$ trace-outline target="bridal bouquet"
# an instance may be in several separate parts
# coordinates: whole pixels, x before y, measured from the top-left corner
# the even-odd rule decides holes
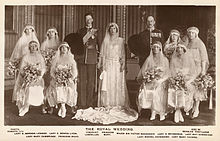
[[[61,86],[68,86],[70,82],[70,78],[73,76],[71,72],[71,67],[66,65],[60,65],[56,68],[55,73],[55,75],[56,85]]]
[[[144,83],[149,83],[153,81],[154,80],[159,80],[161,77],[162,70],[159,68],[155,67],[151,69],[150,69],[147,71],[145,73],[143,77]]]
[[[40,71],[39,66],[38,64],[30,65],[31,64],[27,65],[23,68],[23,70],[21,74],[22,78],[24,79],[23,86],[27,86],[33,82],[35,82],[39,77],[40,75],[41,77],[41,69]]]
[[[16,71],[20,70],[19,69],[20,60],[18,59],[14,61],[10,61],[9,63],[7,75],[10,76],[15,76]]]
[[[185,79],[182,73],[178,72],[176,76],[172,77],[171,76],[168,80],[169,88],[171,88],[175,90],[185,90],[186,92],[187,89]]]
[[[208,74],[204,75],[201,75],[196,78],[193,83],[198,89],[205,91],[207,91],[207,89],[214,89],[215,87],[214,88],[214,83],[215,83],[212,77]]]
[[[47,66],[51,65],[51,62],[53,57],[56,53],[57,52],[53,49],[49,49],[45,51],[41,51],[42,56],[43,56]]]

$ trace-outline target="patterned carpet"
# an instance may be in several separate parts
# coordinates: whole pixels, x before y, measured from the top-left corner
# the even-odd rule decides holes
[[[14,103],[11,102],[12,90],[6,90],[4,95],[5,97],[5,125],[16,125],[23,126],[21,125],[52,126],[57,126],[61,125],[65,126],[80,125],[97,126],[101,124],[93,124],[89,122],[83,121],[73,120],[71,119],[73,115],[71,114],[70,109],[69,107],[67,110],[67,116],[63,119],[57,116],[58,109],[55,109],[53,114],[52,115],[46,114],[42,114],[41,111],[41,107],[30,107],[30,109],[28,113],[23,117],[19,117],[17,108]],[[200,114],[198,118],[192,120],[189,116],[184,115],[185,122],[183,123],[177,123],[177,124],[173,122],[173,114],[168,114],[165,120],[163,121],[159,121],[159,116],[156,117],[156,120],[152,121],[149,120],[150,116],[150,111],[148,110],[142,110],[141,115],[136,121],[128,123],[121,123],[109,124],[112,125],[120,125],[141,126],[200,126],[215,125],[215,108],[213,109],[212,110],[208,109],[208,101],[205,101],[201,103],[200,108]],[[138,91],[138,84],[134,81],[128,81],[127,83],[129,92],[130,102],[132,108],[136,109],[135,99]],[[215,107],[215,103],[214,106]]]

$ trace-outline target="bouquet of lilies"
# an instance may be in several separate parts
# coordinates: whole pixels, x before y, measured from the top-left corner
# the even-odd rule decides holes
[[[151,69],[150,69],[147,71],[145,73],[143,77],[144,84],[145,83],[149,83],[153,81],[154,80],[159,80],[161,77],[162,70],[159,68],[155,67]]]
[[[207,89],[214,89],[215,87],[215,82],[212,77],[208,74],[204,75],[200,75],[194,80],[193,84],[199,89],[205,91],[207,91]]]
[[[177,76],[171,77],[168,79],[169,88],[171,88],[175,90],[185,90],[186,92],[187,89],[185,79],[182,73],[179,72],[175,75]]]
[[[21,59],[18,59],[14,61],[10,61],[9,63],[7,75],[10,76],[15,76],[16,72],[19,70],[20,60]]]
[[[68,86],[70,82],[70,78],[71,79],[73,75],[71,71],[71,67],[67,65],[60,65],[56,68],[55,73],[55,77],[56,85],[59,86]]]
[[[31,65],[30,64],[26,65],[23,69],[23,70],[21,74],[22,78],[24,79],[23,86],[27,86],[33,82],[35,82],[39,77],[40,75],[41,77],[41,69],[40,71],[39,66],[40,65],[36,64]]]
[[[42,56],[43,56],[47,66],[50,66],[52,61],[53,56],[56,54],[56,50],[52,49],[48,49],[44,51],[41,51]]]

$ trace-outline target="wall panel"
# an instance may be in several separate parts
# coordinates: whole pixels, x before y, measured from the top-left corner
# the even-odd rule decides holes
[[[5,32],[5,58],[10,58],[12,52],[17,41],[21,35],[25,24],[25,13],[24,6],[14,6],[15,10],[17,8],[15,15],[18,16],[18,20],[12,21],[15,22],[14,24],[18,25],[16,26],[17,28],[15,32]]]
[[[34,23],[40,43],[42,43],[45,38],[47,29],[52,26],[57,28],[60,39],[62,39],[62,26],[63,22],[62,20],[63,6],[55,5],[53,6],[35,6],[34,12],[35,14],[35,18]]]

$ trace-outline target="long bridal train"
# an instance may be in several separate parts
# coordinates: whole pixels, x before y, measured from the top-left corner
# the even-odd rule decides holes
[[[110,124],[118,122],[126,123],[127,122],[131,122],[137,120],[138,116],[138,114],[135,110],[128,108],[126,108],[118,106],[119,107],[98,107],[93,109],[92,107],[89,108],[84,110],[82,109],[77,110],[77,112],[73,118],[72,119],[82,120],[84,121],[88,121],[93,123]]]

